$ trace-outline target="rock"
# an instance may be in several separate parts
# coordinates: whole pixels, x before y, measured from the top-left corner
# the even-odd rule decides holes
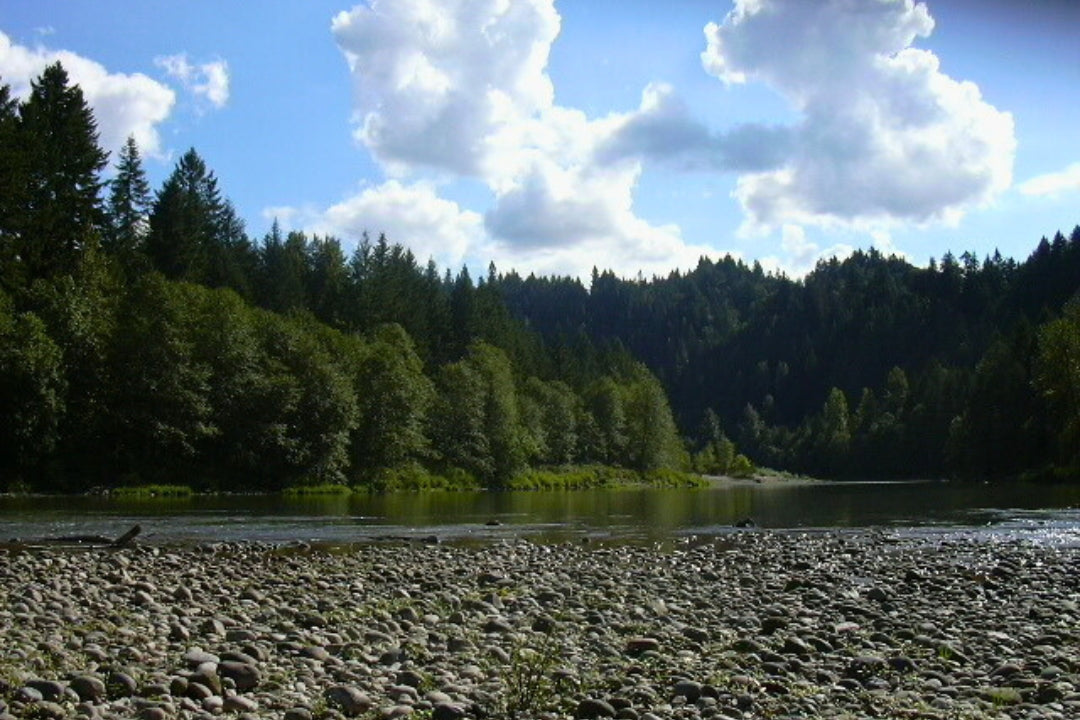
[[[638,637],[627,640],[627,653],[631,655],[639,655],[651,651],[656,652],[660,650],[660,641],[651,637]]]
[[[449,702],[442,702],[434,705],[432,711],[432,720],[461,720],[466,716],[466,712],[465,708],[458,704]]]
[[[169,715],[161,706],[147,706],[139,710],[136,716],[138,720],[168,720]]]
[[[597,718],[614,718],[616,714],[614,707],[604,700],[593,698],[585,698],[580,701],[575,710],[574,717],[580,720],[593,720]]]
[[[63,720],[66,716],[66,712],[63,706],[53,701],[44,700],[33,705],[31,710],[24,716],[42,720]]]
[[[39,679],[33,679],[26,681],[25,685],[38,691],[41,695],[43,700],[50,702],[54,702],[61,699],[64,694],[64,685],[55,681]]]
[[[254,689],[260,683],[260,674],[258,669],[253,665],[246,663],[231,661],[224,661],[219,664],[217,670],[220,677],[230,679],[235,683],[237,691],[243,692]]]
[[[367,712],[373,704],[370,698],[354,686],[348,685],[336,685],[327,689],[323,695],[330,706],[339,709],[347,716],[353,717]]]
[[[405,685],[414,688],[419,688],[421,684],[425,681],[425,676],[415,670],[407,669],[401,671],[396,675],[395,682],[401,685]]]
[[[684,697],[688,703],[694,703],[701,697],[702,689],[702,684],[691,680],[680,680],[675,683],[673,690],[674,697]]]
[[[887,661],[888,666],[897,672],[904,673],[915,672],[917,668],[915,661],[905,656],[892,656]]]
[[[223,705],[223,711],[228,712],[244,713],[247,712],[255,712],[258,707],[256,701],[247,696],[235,695],[229,695],[224,698]]]
[[[18,702],[30,704],[31,703],[41,703],[44,699],[43,695],[40,690],[29,686],[24,686],[19,688],[15,695],[14,700]]]
[[[185,652],[182,658],[189,668],[194,669],[206,663],[211,663],[216,664],[220,662],[220,657],[214,654],[206,652],[198,648],[193,648]]]
[[[486,633],[494,633],[505,634],[513,631],[513,626],[505,620],[501,618],[493,618],[485,622],[481,629]]]
[[[312,712],[308,708],[302,707],[294,707],[285,711],[283,718],[283,720],[312,720],[313,716]]]
[[[132,676],[122,671],[115,671],[110,673],[106,680],[106,686],[108,697],[111,699],[130,697],[136,693],[137,689],[137,683]]]
[[[105,699],[107,694],[105,682],[98,677],[90,675],[78,675],[71,680],[69,685],[79,696],[80,700],[90,702],[99,702]]]
[[[318,646],[305,646],[300,651],[300,656],[323,662],[330,658],[330,653],[325,648]]]
[[[187,693],[188,697],[203,694],[202,691],[197,690],[195,686],[200,686],[204,687],[208,690],[210,695],[220,695],[223,689],[221,679],[216,670],[216,667],[211,668],[209,664],[204,664],[187,678],[189,684]]]
[[[887,664],[884,658],[876,656],[858,656],[851,659],[847,668],[847,675],[851,678],[862,681],[870,678],[884,670]]]

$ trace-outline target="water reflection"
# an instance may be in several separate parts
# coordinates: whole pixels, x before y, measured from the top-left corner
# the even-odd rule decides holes
[[[118,534],[135,522],[141,523],[149,539],[162,542],[221,540],[320,540],[346,542],[382,537],[418,537],[434,535],[442,539],[492,538],[526,536],[544,540],[592,538],[667,539],[675,535],[725,533],[741,520],[751,517],[758,527],[777,529],[850,527],[929,528],[1027,528],[1068,534],[1080,532],[1080,487],[933,483],[817,483],[813,484],[748,484],[693,490],[639,488],[566,492],[468,493],[433,492],[413,494],[294,497],[260,495],[143,499],[24,497],[0,497],[0,539],[72,534]]]

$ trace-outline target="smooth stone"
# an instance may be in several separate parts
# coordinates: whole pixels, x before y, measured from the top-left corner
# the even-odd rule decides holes
[[[614,718],[616,714],[615,708],[609,703],[603,700],[594,698],[585,698],[579,702],[575,710],[574,717],[580,720],[593,720],[597,718]]]
[[[121,698],[130,697],[136,693],[138,686],[134,678],[130,675],[121,671],[111,672],[106,681],[107,694],[111,698]]]
[[[338,708],[347,716],[356,716],[367,712],[373,704],[369,696],[353,686],[347,685],[336,685],[325,690],[324,697],[330,706]]]
[[[658,652],[661,646],[658,639],[651,637],[636,637],[628,640],[626,648],[628,653],[632,655],[639,655],[648,652]]]
[[[233,661],[223,661],[218,666],[218,675],[224,678],[228,678],[234,682],[237,690],[242,692],[253,689],[259,685],[261,679],[259,671],[255,666],[245,663]]]
[[[466,716],[466,712],[465,708],[458,704],[450,702],[441,702],[434,705],[432,709],[432,720],[461,720]]]
[[[25,682],[25,685],[40,692],[42,698],[46,701],[54,702],[62,698],[64,694],[64,684],[55,681],[39,679],[32,679]]]
[[[685,698],[687,702],[692,703],[696,702],[701,696],[702,690],[702,684],[691,680],[681,680],[675,683],[673,690],[673,694],[677,697],[681,697]]]
[[[258,706],[257,702],[249,697],[238,695],[229,695],[224,698],[223,705],[224,711],[241,713],[257,711]]]

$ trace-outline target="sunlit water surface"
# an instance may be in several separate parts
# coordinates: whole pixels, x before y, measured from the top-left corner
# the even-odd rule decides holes
[[[12,538],[31,539],[73,535],[118,536],[137,522],[143,527],[142,541],[156,544],[234,541],[345,543],[409,539],[446,542],[483,541],[524,537],[538,541],[667,542],[747,531],[734,526],[750,518],[756,528],[808,532],[842,529],[880,529],[890,534],[934,538],[972,538],[995,542],[1019,541],[1080,547],[1080,487],[1068,486],[924,483],[875,483],[743,484],[692,490],[629,489],[561,492],[439,492],[377,496],[290,498],[269,495],[201,496],[179,499],[120,500],[104,497],[0,496],[0,543]]]

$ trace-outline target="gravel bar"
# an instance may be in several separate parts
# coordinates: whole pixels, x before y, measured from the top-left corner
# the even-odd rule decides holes
[[[117,550],[0,550],[0,718],[279,718],[286,720],[329,718],[618,718],[644,720],[663,718],[1080,718],[1080,549],[1016,541],[998,542],[903,537],[876,531],[803,534],[753,531],[670,547],[549,545],[514,539],[478,546],[402,543],[329,548],[233,543],[192,547],[138,546]]]

